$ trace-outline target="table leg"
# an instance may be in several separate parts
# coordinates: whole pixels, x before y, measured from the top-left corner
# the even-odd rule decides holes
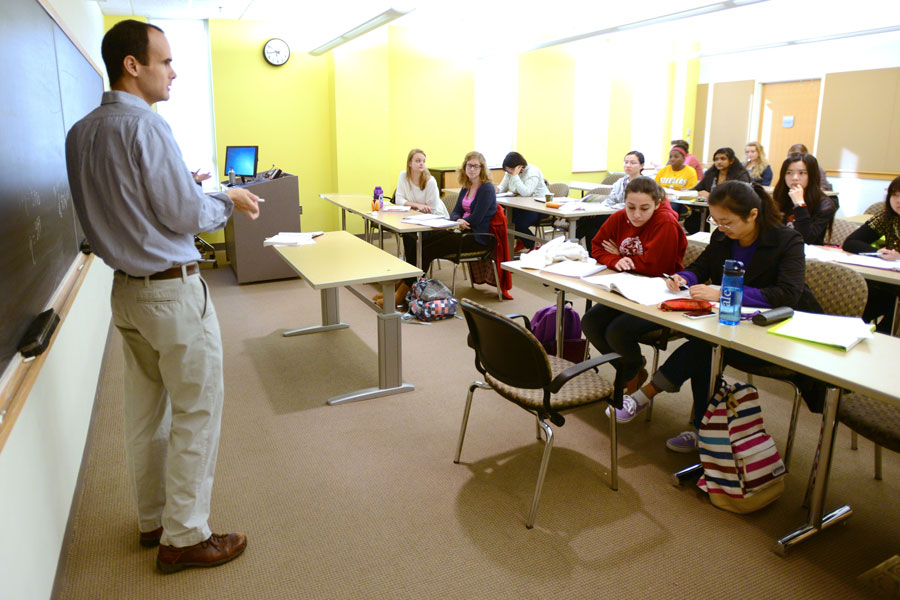
[[[379,383],[378,387],[368,388],[334,397],[326,401],[330,405],[335,405],[365,400],[412,391],[415,389],[413,385],[402,381],[402,373],[401,316],[391,302],[385,301],[383,310],[377,315],[378,339],[378,355]],[[393,297],[394,291],[394,281],[382,282],[382,291],[386,300]]]
[[[891,335],[896,336],[900,335],[900,332],[898,332],[898,326],[900,326],[900,295],[895,300],[895,304],[893,313],[891,331]]]
[[[722,346],[713,344],[712,349],[710,378],[707,397],[711,399],[717,390],[720,375],[724,369],[724,350]],[[687,482],[698,478],[702,474],[703,470],[702,465],[698,463],[685,468],[677,472],[672,475],[671,481],[674,486],[678,487]]]
[[[810,504],[808,523],[779,539],[774,549],[777,554],[784,556],[792,547],[822,530],[843,520],[852,515],[852,509],[846,505],[842,506],[827,514],[823,515],[836,433],[836,417],[841,398],[841,389],[830,387],[826,395],[819,441],[819,457],[815,467],[815,479]]]
[[[346,225],[346,209],[342,208],[341,209],[341,229],[345,232],[347,228]]]
[[[513,257],[514,253],[516,233],[513,221],[513,217],[516,210],[510,207],[505,208],[507,219],[507,224],[508,240],[510,256]]]
[[[423,232],[419,231],[417,234],[417,261],[416,266],[424,271],[422,267],[423,253]]]
[[[339,311],[338,288],[328,288],[320,291],[322,317],[322,325],[303,328],[288,331],[283,333],[283,337],[288,337],[333,330],[348,328],[349,324],[340,322]]]
[[[568,238],[569,240],[577,243],[576,224],[577,218],[569,218],[568,221],[569,225],[568,230]]]
[[[563,319],[565,304],[565,293],[562,289],[557,291],[556,331],[556,337],[557,347],[556,356],[562,359],[563,355],[564,336],[563,323]]]

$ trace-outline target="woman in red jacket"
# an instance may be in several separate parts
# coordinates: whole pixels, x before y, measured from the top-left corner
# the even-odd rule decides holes
[[[666,200],[664,190],[650,177],[637,177],[627,185],[625,193],[625,208],[615,213],[606,221],[592,241],[592,255],[598,262],[618,271],[629,271],[653,277],[680,271],[687,242],[685,234],[678,222],[677,215]],[[620,366],[626,379],[626,393],[637,390],[648,376],[637,339],[640,335],[658,328],[657,324],[599,304],[587,311],[582,320],[582,330],[589,341],[602,353],[617,352],[622,356]]]

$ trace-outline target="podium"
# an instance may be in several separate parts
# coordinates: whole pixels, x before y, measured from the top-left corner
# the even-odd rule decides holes
[[[282,231],[300,231],[300,216],[303,210],[299,205],[299,188],[297,176],[286,175],[277,179],[260,181],[244,184],[244,188],[265,200],[260,206],[260,215],[254,222],[242,213],[234,213],[225,226],[226,255],[239,284],[297,277],[296,273],[288,266],[272,248],[263,246],[264,239]]]

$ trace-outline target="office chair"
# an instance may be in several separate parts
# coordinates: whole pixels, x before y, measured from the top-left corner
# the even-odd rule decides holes
[[[870,398],[861,394],[851,393],[843,396],[837,415],[838,420],[848,426],[853,433],[851,448],[857,450],[856,433],[874,442],[875,446],[874,459],[874,477],[877,481],[882,479],[882,446],[896,452],[900,452],[900,407],[890,403]]]
[[[602,402],[621,408],[624,382],[618,369],[613,384],[595,372],[594,368],[619,358],[618,354],[612,353],[576,364],[547,354],[544,348],[531,332],[528,318],[523,315],[513,315],[524,320],[524,327],[513,320],[467,299],[463,299],[460,304],[469,330],[468,344],[475,352],[475,366],[484,379],[474,381],[469,387],[454,462],[459,463],[474,391],[478,389],[492,389],[504,398],[536,416],[537,438],[544,432],[545,444],[532,503],[526,519],[526,528],[533,528],[553,442],[554,431],[545,419],[560,428],[565,422],[565,417],[560,413]],[[617,490],[617,463],[616,418],[610,418],[610,488]]]

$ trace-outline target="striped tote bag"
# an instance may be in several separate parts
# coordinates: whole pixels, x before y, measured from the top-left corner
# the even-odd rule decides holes
[[[737,513],[749,513],[764,507],[783,494],[785,467],[772,438],[766,433],[756,388],[746,383],[727,384],[722,380],[706,411],[699,430],[699,452],[704,472],[697,485],[709,494],[711,502],[717,507]]]

